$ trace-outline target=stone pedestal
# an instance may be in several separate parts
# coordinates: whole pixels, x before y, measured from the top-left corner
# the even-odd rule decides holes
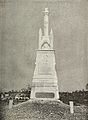
[[[53,50],[38,50],[36,51],[37,53],[36,61],[35,66],[36,64],[35,69],[32,83],[31,98],[32,99],[59,99],[58,87],[58,83],[55,67],[55,53],[54,55],[55,51]]]

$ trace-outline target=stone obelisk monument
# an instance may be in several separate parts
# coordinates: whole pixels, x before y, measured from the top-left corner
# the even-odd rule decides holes
[[[48,30],[49,24],[49,13],[48,8],[45,8],[44,15],[44,32],[43,34],[41,28],[39,31],[39,47],[37,51],[36,49],[36,58],[34,74],[32,82],[31,95],[31,99],[50,100],[49,99],[55,100],[59,99],[58,82],[57,76],[55,68],[56,63],[55,62],[55,50],[53,48],[53,33],[52,28],[49,35],[49,28]]]

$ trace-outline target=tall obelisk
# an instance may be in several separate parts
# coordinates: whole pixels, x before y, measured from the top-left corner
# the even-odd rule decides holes
[[[55,68],[56,63],[55,62],[55,50],[53,48],[53,33],[52,28],[49,35],[49,28],[48,30],[49,24],[49,13],[48,8],[45,8],[44,15],[44,32],[43,34],[41,28],[39,31],[39,47],[37,51],[36,49],[36,57],[35,68],[32,82],[31,95],[31,99],[49,100],[55,100],[59,99],[58,82],[57,76]]]

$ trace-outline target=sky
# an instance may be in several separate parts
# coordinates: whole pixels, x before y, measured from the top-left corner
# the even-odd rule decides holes
[[[54,44],[56,63],[56,68],[58,79],[59,92],[60,91],[72,91],[85,89],[86,83],[88,83],[88,52],[87,48],[88,44],[88,6],[88,1],[86,0],[75,0],[73,3],[73,0],[40,0],[2,0],[0,3],[0,13],[1,18],[0,27],[0,44],[0,50],[1,48],[0,57],[0,89],[4,90],[8,90],[26,88],[28,84],[32,85],[31,84],[32,79],[35,66],[36,50],[38,47],[38,37],[39,28],[43,28],[43,18],[44,16],[42,12],[46,6],[47,7],[48,7],[50,12],[49,19],[50,24],[49,25],[49,31],[52,27],[54,35]]]

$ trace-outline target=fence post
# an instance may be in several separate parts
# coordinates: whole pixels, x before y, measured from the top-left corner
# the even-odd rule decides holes
[[[13,105],[13,99],[10,99],[9,102],[9,109],[11,109]]]
[[[73,114],[74,112],[74,108],[73,101],[69,101],[70,107],[70,113]]]

